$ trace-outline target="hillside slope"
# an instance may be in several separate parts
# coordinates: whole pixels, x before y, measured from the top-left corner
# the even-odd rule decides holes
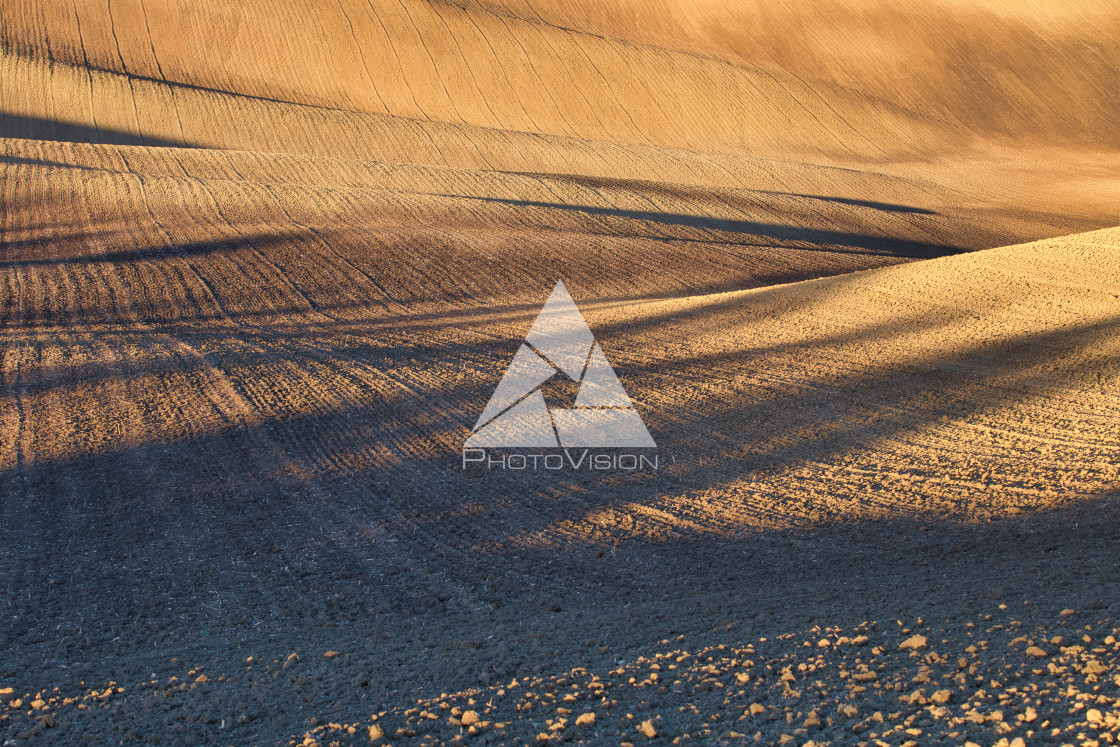
[[[1120,135],[1114,1],[933,0],[911,8],[881,0],[782,3],[643,0],[6,0],[0,7],[0,673],[0,742],[293,743],[452,742],[482,730],[482,740],[523,744],[556,735],[597,745],[635,739],[828,744],[978,741],[1119,739],[1120,355]],[[533,472],[462,465],[461,446],[558,278],[565,282],[657,444],[657,470]],[[561,406],[574,395],[562,382],[545,396]],[[924,648],[898,648],[912,634],[928,637]]]
[[[522,5],[395,0],[391,2],[259,0],[234,6],[161,0],[118,0],[108,3],[17,0],[0,10],[0,137],[220,149],[482,169],[654,180],[705,186],[752,188],[752,171],[741,159],[781,159],[783,172],[830,164],[869,173],[870,186],[851,182],[837,198],[874,200],[878,170],[959,191],[964,210],[978,193],[1007,225],[1026,227],[984,244],[989,246],[1115,224],[1117,127],[1118,73],[1111,45],[1119,15],[1109,3],[1087,1],[1058,9],[1027,3],[939,3],[907,12],[866,0],[846,4],[825,18],[808,3],[773,9],[763,3],[667,5],[652,0]]]
[[[557,676],[578,665],[600,674],[680,634],[698,645],[746,645],[756,636],[812,636],[811,626],[867,630],[869,620],[940,620],[950,653],[971,644],[960,627],[994,598],[1015,604],[1017,625],[1051,626],[1061,608],[1096,609],[1088,623],[1108,630],[1120,610],[1105,581],[1115,568],[1120,429],[1120,229],[780,286],[673,299],[595,300],[571,285],[587,319],[657,442],[662,467],[654,473],[535,472],[461,468],[458,449],[547,294],[510,304],[431,306],[426,310],[308,305],[316,289],[274,279],[266,306],[259,292],[236,295],[253,277],[221,252],[84,262],[25,261],[11,266],[3,365],[8,406],[0,423],[3,579],[10,604],[1,633],[10,652],[0,676],[28,694],[43,690],[72,729],[104,739],[171,728],[207,742],[231,727],[244,737],[303,733],[310,717],[359,725],[384,710],[396,728],[444,729],[447,723],[407,727],[410,700],[538,672]],[[711,728],[637,688],[602,727],[614,734],[623,710],[664,717],[659,728],[678,734]],[[126,690],[88,718],[60,700],[112,679]],[[199,666],[226,684],[147,694],[140,682],[198,676]],[[507,710],[511,739],[530,739],[544,727],[538,714]],[[837,709],[824,684],[797,707]],[[1050,715],[1055,729],[1083,729],[1075,708]],[[981,739],[991,731],[954,710],[964,730]],[[887,710],[875,688],[856,707]],[[751,723],[776,739],[785,719]],[[951,683],[956,704],[981,685]],[[142,708],[158,715],[129,723],[116,717]],[[309,662],[300,670],[279,669],[292,652]],[[186,718],[147,710],[164,699]],[[27,728],[31,715],[9,713],[13,730]],[[47,272],[74,274],[52,286],[40,282]],[[998,677],[1005,659],[978,656]],[[151,307],[194,310],[160,319]],[[754,693],[782,711],[784,695]],[[919,675],[903,656],[902,681]],[[342,658],[316,663],[326,650],[345,652]]]

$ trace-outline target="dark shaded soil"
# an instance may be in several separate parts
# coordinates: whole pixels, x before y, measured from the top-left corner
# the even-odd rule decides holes
[[[660,740],[752,739],[842,744],[963,743],[965,737],[985,745],[1020,736],[1033,743],[1084,744],[1116,734],[1120,692],[1117,637],[1120,505],[1112,497],[1065,512],[1020,517],[978,526],[838,525],[807,531],[763,532],[736,540],[700,539],[654,544],[630,542],[605,551],[480,552],[454,572],[462,597],[441,599],[410,569],[378,586],[329,554],[315,527],[277,524],[254,547],[198,546],[189,563],[166,571],[167,546],[131,544],[124,559],[103,549],[49,555],[7,600],[0,685],[14,688],[0,722],[8,739],[78,743],[247,744],[300,742],[307,732],[327,743],[368,743],[373,716],[389,741],[447,741],[461,737],[453,709],[476,711],[482,743],[521,743],[547,736],[593,743],[640,740],[636,727],[649,719]],[[255,512],[241,503],[223,521],[234,528]],[[898,649],[913,634],[925,635],[927,646],[912,652]],[[862,665],[877,674],[853,692]],[[577,716],[594,711],[594,725],[575,726]],[[945,703],[924,701],[943,689],[949,693]],[[1036,659],[1025,652],[1033,644],[1046,652]],[[1038,719],[1020,718],[1031,705]]]

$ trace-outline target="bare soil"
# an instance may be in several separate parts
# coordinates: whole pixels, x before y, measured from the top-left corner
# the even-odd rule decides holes
[[[1120,740],[1120,274],[1117,10],[1114,3],[936,2],[913,8],[861,0],[821,13],[816,3],[465,2],[5,1],[0,19],[0,744],[590,744],[999,745],[1111,745]],[[461,463],[461,445],[557,279],[562,277],[657,443],[657,470],[502,470]]]

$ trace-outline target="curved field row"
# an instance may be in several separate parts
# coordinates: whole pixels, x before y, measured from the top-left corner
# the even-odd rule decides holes
[[[0,235],[7,250],[0,266],[21,291],[0,301],[7,323],[74,324],[273,321],[295,314],[315,322],[417,313],[438,305],[534,302],[540,291],[561,276],[588,298],[625,298],[763,285],[973,249],[1014,235],[989,218],[980,199],[975,207],[944,210],[961,196],[921,180],[805,167],[780,176],[760,166],[754,189],[711,188],[650,181],[453,169],[221,152],[10,141],[7,148],[6,212]],[[853,182],[914,202],[909,204],[836,196],[859,189]],[[1039,220],[1032,230],[1056,230]]]
[[[874,0],[837,3],[628,0],[256,0],[236,4],[171,0],[6,0],[0,8],[0,644],[0,741],[53,734],[68,742],[249,743],[366,737],[377,713],[393,738],[423,737],[425,721],[449,740],[464,722],[418,714],[449,698],[515,724],[496,738],[524,741],[549,730],[600,743],[658,729],[663,737],[729,738],[741,717],[769,743],[816,728],[840,745],[853,735],[1045,736],[1025,718],[995,726],[967,716],[1013,700],[1000,672],[1043,688],[1014,696],[1033,708],[1065,698],[1112,709],[1119,691],[1081,656],[1116,618],[1117,491],[1120,483],[1120,230],[1118,224],[1116,3],[934,0],[911,8]],[[657,470],[505,470],[462,464],[461,446],[557,279],[563,278],[657,444]],[[575,732],[553,697],[488,705],[512,678],[556,690],[582,668],[623,678],[597,732]],[[1014,650],[1030,613],[1041,646],[1058,647],[1056,626],[1076,625],[1052,670],[970,644],[982,627]],[[896,716],[896,694],[919,678],[943,678],[970,708]],[[837,710],[838,697],[856,696],[848,670],[811,680],[835,645],[843,668],[881,659],[882,685],[866,684],[860,706],[888,710],[886,718]],[[722,645],[740,659],[770,638],[757,680],[734,680],[765,706],[733,701]],[[895,655],[894,623],[906,632],[929,630],[931,652]],[[842,648],[840,630],[875,636],[871,655]],[[667,669],[683,640],[712,658]],[[572,386],[545,387],[550,405],[570,406]],[[950,637],[973,659],[949,672]],[[1076,735],[1083,718],[1061,713],[1053,728]]]
[[[264,103],[265,117],[249,114],[240,131],[252,133],[255,150],[286,150],[284,118],[307,116],[362,114],[627,143],[736,151],[819,150],[834,154],[878,157],[890,153],[908,155],[943,135],[935,123],[897,107],[819,82],[811,85],[784,72],[620,42],[502,16],[412,0],[380,3],[321,1],[303,7],[287,2],[261,2],[215,12],[203,6],[178,7],[127,0],[104,8],[93,3],[10,6],[5,13],[8,74],[28,81],[8,107],[7,115],[50,118],[51,110],[66,124],[189,144],[225,139],[218,147],[236,147],[227,127],[216,127],[215,111]]]
[[[795,624],[791,605],[836,619],[828,604],[867,605],[802,574],[854,559],[800,538],[809,529],[859,555],[869,585],[916,584],[930,597],[996,582],[950,557],[946,579],[928,578],[902,558],[949,551],[914,527],[939,526],[939,535],[1027,518],[1040,534],[1097,525],[1086,512],[1120,485],[1120,380],[1117,376],[1118,231],[1112,230],[781,286],[669,299],[580,299],[584,314],[658,443],[657,473],[531,472],[461,468],[457,449],[537,311],[536,302],[334,317],[326,309],[273,307],[256,316],[228,314],[213,321],[148,319],[126,297],[144,278],[119,272],[101,291],[122,315],[112,323],[39,324],[36,273],[23,266],[10,271],[15,309],[3,329],[2,579],[18,629],[5,625],[18,667],[45,646],[84,673],[89,650],[131,689],[150,672],[168,672],[167,653],[230,674],[229,651],[279,662],[292,651],[311,658],[317,648],[347,652],[320,687],[296,672],[257,682],[260,698],[242,706],[282,732],[298,733],[310,713],[349,723],[368,720],[367,685],[395,707],[407,693],[458,689],[523,671],[526,659],[559,672],[574,660],[602,665],[611,646],[648,652],[650,631],[691,630],[750,614],[752,630]],[[235,285],[237,262],[192,267],[181,258],[180,275],[162,274],[168,297],[187,298],[200,276]],[[20,687],[49,686],[54,670],[29,667]],[[101,735],[119,728],[94,713],[76,723]],[[279,688],[295,687],[303,701],[282,709]],[[222,707],[203,689],[188,696],[207,709]],[[243,699],[255,675],[231,672]],[[1075,579],[1054,580],[1054,590],[1079,589]],[[550,629],[556,640],[541,648],[538,636]]]

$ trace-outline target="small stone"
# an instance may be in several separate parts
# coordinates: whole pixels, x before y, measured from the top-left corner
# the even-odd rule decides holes
[[[460,719],[461,724],[468,727],[480,721],[478,713],[472,710],[462,712]]]
[[[644,736],[649,739],[653,739],[657,735],[657,731],[653,725],[652,720],[647,719],[640,724],[638,731]]]
[[[578,726],[588,726],[595,723],[596,715],[594,712],[588,712],[582,714],[576,718],[575,723]]]
[[[1037,719],[1037,712],[1032,706],[1027,706],[1023,715],[1022,720],[1027,723],[1031,723]]]
[[[293,652],[286,658],[282,666],[282,670],[286,670],[298,663],[299,663],[300,659],[297,653]]]
[[[756,716],[765,713],[766,707],[758,703],[752,703],[749,708],[749,711],[752,716]]]
[[[939,690],[933,693],[930,699],[934,703],[938,705],[944,705],[950,701],[952,694],[950,690],[945,689],[943,690]]]
[[[1094,725],[1102,723],[1104,719],[1101,711],[1097,709],[1089,709],[1086,713],[1086,721]]]
[[[332,659],[339,656],[339,651],[329,650],[323,654],[323,658]]]
[[[1068,609],[1064,609],[1059,613],[1063,617],[1067,617],[1072,616],[1076,612],[1072,609],[1066,608]]]
[[[1103,675],[1109,670],[1096,659],[1090,659],[1082,668],[1081,673],[1085,675]]]
[[[915,634],[901,643],[899,647],[902,650],[918,650],[926,647],[927,643],[927,638],[919,634]]]
[[[1044,658],[1048,656],[1047,652],[1041,648],[1037,646],[1029,646],[1025,651],[1026,655],[1036,658]]]
[[[899,696],[899,700],[907,703],[913,706],[924,706],[928,702],[922,689],[919,689],[912,692],[911,694]]]
[[[376,741],[382,739],[384,735],[383,729],[379,725],[375,724],[368,727],[368,733],[370,741]]]

